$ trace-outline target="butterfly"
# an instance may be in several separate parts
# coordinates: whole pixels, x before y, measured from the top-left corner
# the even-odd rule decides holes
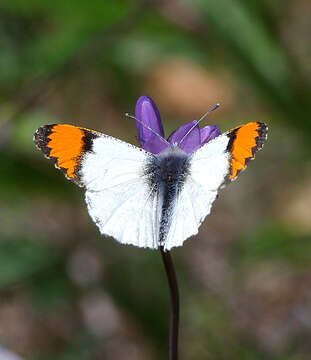
[[[217,197],[218,189],[235,179],[241,171],[245,169],[248,161],[254,158],[255,153],[261,149],[267,137],[267,126],[261,122],[251,122],[237,127],[220,135],[216,133],[206,141],[206,128],[201,129],[197,126],[198,122],[190,123],[195,124],[174,133],[166,141],[161,123],[153,121],[159,119],[156,107],[150,98],[142,97],[138,100],[146,107],[136,107],[136,114],[140,115],[141,119],[136,118],[139,132],[138,140],[142,143],[145,131],[145,147],[140,148],[97,131],[71,125],[55,124],[42,126],[34,133],[34,142],[47,158],[53,161],[56,168],[62,170],[66,177],[85,189],[85,199],[89,214],[98,227],[101,234],[112,237],[123,244],[131,244],[139,247],[155,249],[161,247],[166,251],[182,245],[186,239],[198,233],[199,226],[210,212],[212,204]],[[205,136],[205,143],[194,144],[195,130],[201,140]],[[160,142],[156,152],[154,148],[157,141]],[[158,126],[157,133],[150,125]],[[150,121],[150,114],[154,116]]]

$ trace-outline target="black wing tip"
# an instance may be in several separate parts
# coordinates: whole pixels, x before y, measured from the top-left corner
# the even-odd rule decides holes
[[[53,124],[49,125],[45,125],[38,128],[34,134],[33,139],[34,142],[37,147],[42,151],[44,155],[49,156],[50,151],[51,149],[47,146],[49,142],[50,141],[49,136],[53,131],[52,132],[53,127],[57,124]]]
[[[258,125],[258,129],[256,130],[258,134],[258,135],[255,139],[256,144],[257,145],[252,148],[252,157],[250,157],[245,160],[245,164],[247,164],[249,161],[254,159],[255,158],[255,154],[263,148],[263,146],[267,139],[267,136],[268,128],[266,124],[262,122],[256,122]]]
[[[257,146],[254,149],[254,153],[258,151],[259,150],[261,150],[264,144],[267,139],[268,127],[265,123],[261,122],[257,122],[258,126],[259,126],[257,130],[258,134],[258,138],[257,136],[256,141]]]
[[[39,127],[36,131],[34,135],[36,137],[45,137],[51,134],[52,132],[52,128],[58,124],[50,124],[48,125],[44,125]]]

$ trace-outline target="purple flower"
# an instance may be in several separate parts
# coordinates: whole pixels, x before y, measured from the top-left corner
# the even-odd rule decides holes
[[[182,140],[180,148],[188,154],[190,154],[209,141],[220,135],[220,131],[217,126],[211,125],[201,128],[197,125],[197,121],[195,120],[183,125],[182,125],[171,134],[166,141],[162,139],[140,123],[141,122],[136,121],[136,125],[138,134],[137,138],[142,148],[154,154],[158,154],[171,144],[178,143]],[[164,138],[164,132],[159,112],[156,106],[151,98],[147,96],[141,96],[136,103],[135,112],[136,119],[138,119],[149,127],[163,138]],[[194,125],[194,127],[189,133],[189,131]]]

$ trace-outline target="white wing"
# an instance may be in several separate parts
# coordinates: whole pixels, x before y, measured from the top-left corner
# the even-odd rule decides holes
[[[169,250],[173,247],[177,246],[181,246],[186,239],[198,233],[198,228],[205,218],[210,212],[212,205],[217,196],[218,189],[224,182],[226,177],[229,173],[230,167],[230,153],[226,151],[229,140],[227,134],[223,134],[200,148],[191,156],[189,174],[181,191],[178,196],[173,210],[171,226],[166,239],[165,246],[165,250]]]
[[[83,184],[86,188],[85,198],[90,216],[97,225],[102,234],[111,236],[121,243],[156,249],[158,246],[157,235],[159,231],[159,221],[160,211],[157,196],[153,194],[143,172],[145,164],[153,155],[141,149],[114,138],[101,134],[93,140],[91,151],[85,153],[81,162],[80,176]]]

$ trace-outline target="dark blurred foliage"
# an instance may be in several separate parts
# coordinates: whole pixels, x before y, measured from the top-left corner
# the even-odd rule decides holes
[[[223,105],[205,123],[216,124],[223,130],[248,121],[265,121],[270,127],[268,142],[239,180],[222,191],[198,236],[186,241],[183,247],[172,251],[181,288],[181,322],[180,359],[244,360],[249,359],[303,360],[311,357],[311,164],[310,160],[311,120],[310,96],[311,74],[310,20],[311,4],[309,0],[286,1],[178,0],[166,1],[2,0],[0,6],[0,276],[0,360],[14,359],[2,347],[30,360],[164,359],[167,353],[169,302],[167,285],[159,252],[121,245],[109,238],[102,238],[88,216],[83,199],[83,192],[65,179],[35,148],[32,142],[32,133],[42,124],[64,122],[96,129],[136,144],[134,123],[123,116],[126,111],[133,113],[136,99],[145,93],[151,96],[159,107],[167,134],[182,123],[197,118],[218,101]]]

